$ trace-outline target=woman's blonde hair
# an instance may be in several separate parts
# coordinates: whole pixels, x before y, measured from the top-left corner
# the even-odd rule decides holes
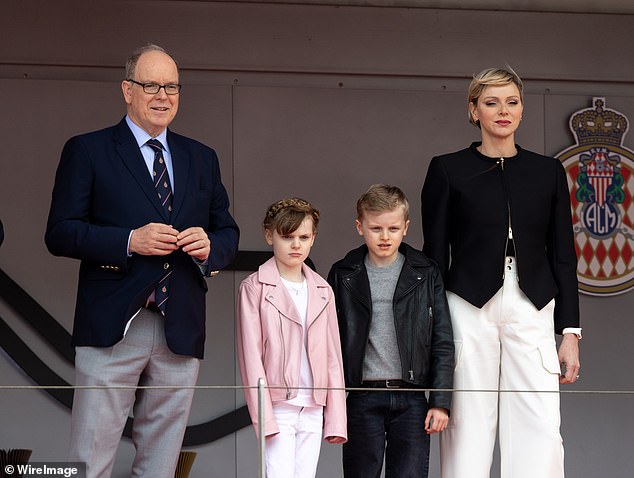
[[[519,91],[521,101],[523,104],[523,85],[522,81],[515,71],[508,64],[505,68],[488,68],[483,70],[473,77],[468,89],[468,104],[472,104],[477,107],[477,102],[486,87],[491,86],[504,86],[512,83],[516,85]],[[468,112],[469,122],[475,126],[480,127],[479,121],[474,119],[468,106]]]
[[[281,235],[289,234],[297,230],[307,216],[311,218],[313,223],[313,232],[316,232],[320,216],[319,211],[311,204],[306,200],[296,197],[281,199],[274,203],[267,209],[263,223],[264,230],[275,231]]]

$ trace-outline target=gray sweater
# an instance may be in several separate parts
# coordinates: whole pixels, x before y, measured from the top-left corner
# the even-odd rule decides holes
[[[401,270],[405,260],[404,256],[400,252],[395,261],[390,265],[383,267],[378,267],[371,264],[366,255],[365,264],[370,286],[372,306],[372,314],[363,367],[363,380],[374,380],[399,379],[402,374],[401,364],[396,335],[395,322],[393,311],[393,297]]]

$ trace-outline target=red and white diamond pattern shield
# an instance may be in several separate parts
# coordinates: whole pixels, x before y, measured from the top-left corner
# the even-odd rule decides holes
[[[564,152],[559,156],[565,166],[568,178],[575,236],[575,244],[578,260],[578,276],[580,290],[591,295],[616,295],[634,288],[634,153],[622,148],[616,148],[620,157],[620,172],[624,178],[623,191],[625,195],[623,203],[615,205],[619,211],[620,221],[616,231],[609,236],[600,238],[589,233],[582,220],[584,204],[575,198],[578,189],[577,178],[580,171],[579,155],[584,152],[579,148],[574,148],[570,156]],[[588,178],[595,191],[597,203],[602,206],[606,198],[606,189],[610,185],[613,172],[604,168],[600,171],[588,166]]]

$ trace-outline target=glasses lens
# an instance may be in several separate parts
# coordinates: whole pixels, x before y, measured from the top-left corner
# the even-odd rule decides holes
[[[179,93],[180,89],[180,85],[176,84],[169,84],[164,86],[165,92],[169,95],[175,95]]]
[[[143,84],[143,91],[146,93],[151,94],[157,94],[160,88],[160,85],[153,83],[146,83],[148,84]]]

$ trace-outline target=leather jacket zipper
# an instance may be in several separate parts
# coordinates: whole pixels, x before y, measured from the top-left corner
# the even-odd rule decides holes
[[[285,344],[283,330],[282,318],[280,316],[279,320],[280,328],[280,332],[282,351],[282,355],[283,359],[282,364],[282,374],[284,385],[286,388],[286,400],[290,399],[291,392],[287,382],[285,373],[286,357]]]
[[[414,370],[413,372],[414,364],[413,366],[414,358],[414,333],[413,329],[411,335],[410,333],[409,355],[410,362],[409,365],[408,376],[410,381],[413,382],[414,380]],[[414,317],[418,317],[418,313]],[[418,300],[416,302],[418,305]]]
[[[428,334],[429,344],[431,345],[432,340],[433,324],[433,310],[432,305],[428,306],[428,317],[429,321],[428,330]]]
[[[399,356],[401,359],[401,374],[404,375],[405,371],[403,359],[403,347],[405,347],[405,351],[410,362],[407,365],[407,376],[410,381],[413,381],[414,374],[413,369],[413,358],[414,336],[414,332],[415,324],[412,320],[410,333],[408,335],[409,340],[407,344],[402,344],[399,339],[397,318],[396,307],[396,303],[394,300],[392,308],[394,319],[394,326],[396,333],[396,342]],[[412,316],[415,319],[418,315],[417,305]],[[417,291],[413,292],[417,294]]]
[[[408,378],[410,382],[415,382],[414,373],[414,340],[415,332],[413,329],[410,334],[409,341],[409,357]],[[418,305],[420,302],[419,298],[420,288],[415,291],[416,297],[416,308],[414,316],[413,314],[414,320],[412,323],[412,329],[416,328],[415,327],[415,321],[417,317],[419,317]]]

